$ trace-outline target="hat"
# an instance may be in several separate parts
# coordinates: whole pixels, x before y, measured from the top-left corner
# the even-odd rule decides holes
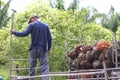
[[[34,14],[35,15],[30,16],[28,23],[28,24],[31,23],[31,19],[34,18],[38,18],[36,19],[40,18],[38,16]]]

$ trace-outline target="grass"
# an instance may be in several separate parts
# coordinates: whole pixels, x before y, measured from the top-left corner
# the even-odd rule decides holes
[[[2,68],[0,70],[0,76],[3,77],[3,80],[9,80],[9,69],[4,68],[6,69]],[[59,77],[52,77],[51,80],[66,80],[66,77],[61,77],[63,76]],[[41,80],[39,79],[34,79],[37,80]]]

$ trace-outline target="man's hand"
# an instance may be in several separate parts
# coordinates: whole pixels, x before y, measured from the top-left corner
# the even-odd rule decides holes
[[[10,34],[13,34],[14,30],[12,28],[10,31]]]

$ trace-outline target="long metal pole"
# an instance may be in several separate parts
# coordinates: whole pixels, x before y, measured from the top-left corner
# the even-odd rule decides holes
[[[12,59],[11,61],[12,55],[12,34],[10,34],[10,46],[9,59],[9,68],[10,66],[9,73],[9,80],[11,80],[11,76],[12,64]],[[16,11],[12,9],[11,9],[13,13],[12,14],[12,20],[11,31],[13,29],[14,25],[14,14]]]

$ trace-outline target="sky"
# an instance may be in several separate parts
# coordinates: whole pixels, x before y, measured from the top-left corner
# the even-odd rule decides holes
[[[120,0],[82,0],[84,1],[80,4],[85,7],[89,5],[90,6],[94,7],[95,8],[101,13],[108,13],[111,7],[111,5],[114,7],[116,12],[120,12]]]
[[[95,8],[101,13],[108,13],[111,6],[111,5],[115,8],[116,12],[120,12],[120,0],[82,0],[82,2],[80,4],[81,7],[85,7],[90,6]],[[34,0],[12,0],[11,4],[10,9],[14,9],[18,12],[20,12],[24,10],[26,6],[30,5]],[[64,0],[66,1],[66,5],[67,5],[73,0]],[[3,1],[7,1],[9,0],[5,0]]]
[[[33,1],[34,0],[12,0],[10,8],[11,7],[13,9],[14,9],[19,12],[24,10],[26,6],[31,4]]]
[[[31,3],[35,0],[12,0],[11,4],[10,5],[9,13],[11,14],[11,12],[12,14],[11,9],[13,9],[17,11],[17,13],[23,11],[24,11],[25,7],[26,7],[31,4],[33,4]],[[6,2],[10,0],[2,0]]]

